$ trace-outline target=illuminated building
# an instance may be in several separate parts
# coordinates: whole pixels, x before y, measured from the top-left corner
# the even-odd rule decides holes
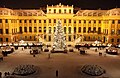
[[[73,4],[72,6],[64,5],[63,5],[60,3],[59,5],[55,5],[49,6],[47,4],[47,9],[46,7],[47,12],[45,12],[41,9],[18,9],[0,8],[0,42],[13,42],[23,40],[29,41],[33,41],[38,40],[39,37],[44,40],[44,41],[49,42],[53,41],[54,31],[55,33],[55,28],[57,21],[58,20],[60,19],[61,20],[67,42],[74,42],[76,38],[82,37],[82,41],[92,41],[99,40],[103,42],[104,43],[111,43],[116,44],[120,43],[120,8],[116,8],[108,10],[100,10],[102,9],[94,10],[78,10],[75,14]]]

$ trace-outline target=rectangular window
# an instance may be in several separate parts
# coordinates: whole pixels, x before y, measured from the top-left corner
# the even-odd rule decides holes
[[[69,39],[67,40],[71,41],[71,36],[68,36]]]
[[[6,18],[5,23],[8,23],[8,19],[7,20]]]
[[[115,34],[115,30],[113,28],[111,31],[111,34]]]
[[[44,23],[46,23],[46,20],[44,20]]]
[[[66,13],[66,9],[64,9],[64,13]]]
[[[51,9],[48,10],[51,11]]]
[[[34,23],[36,23],[36,20],[34,20]]]
[[[94,20],[94,23],[96,23],[96,20]]]
[[[76,24],[76,20],[74,20],[74,24]]]
[[[54,13],[56,13],[56,9],[54,9]]]
[[[46,40],[46,35],[44,35],[44,39]]]
[[[117,42],[120,42],[120,39],[117,39]]]
[[[8,38],[6,38],[6,42],[8,42]]]
[[[6,30],[6,34],[9,34],[9,32],[7,28]]]
[[[39,28],[39,32],[42,32],[42,28],[40,26]]]
[[[78,30],[79,34],[81,31],[81,27],[79,27]]]
[[[86,27],[83,28],[83,33],[86,33]]]
[[[27,23],[27,20],[24,20],[24,23]]]
[[[49,36],[49,41],[51,41],[51,36]]]
[[[51,34],[51,27],[49,27],[49,34]]]
[[[69,34],[71,34],[71,28],[70,26],[68,30]]]
[[[37,27],[34,27],[34,32],[37,32]]]
[[[51,23],[51,19],[49,19],[49,23]]]
[[[0,19],[0,23],[2,23],[2,19]]]
[[[59,9],[59,13],[61,13],[61,9]]]
[[[112,24],[115,24],[115,20],[112,20]]]
[[[41,23],[41,20],[39,20],[39,23]]]
[[[101,20],[97,21],[100,23],[101,23]]]
[[[30,36],[30,39],[32,39],[32,36]]]
[[[31,21],[33,20],[29,20],[29,23],[33,22]]]
[[[24,32],[27,32],[27,27],[24,27]]]
[[[81,20],[79,20],[79,23],[81,23]]]
[[[66,19],[64,19],[64,23],[66,23]]]
[[[96,27],[95,28],[94,26],[93,31],[96,32]]]
[[[46,33],[46,27],[44,27],[44,33]]]
[[[71,13],[71,9],[69,9],[69,13]]]
[[[19,27],[19,32],[22,33],[22,27]]]
[[[56,23],[56,19],[54,19],[54,23]]]
[[[91,27],[88,27],[88,33],[91,32]]]
[[[29,32],[32,32],[32,27],[29,27]]]
[[[4,41],[3,40],[3,38],[0,38],[0,42]]]
[[[64,32],[66,35],[66,27],[64,27]]]
[[[101,27],[99,27],[98,30],[98,34],[101,34]]]
[[[25,39],[27,39],[27,36],[25,36]]]
[[[69,23],[71,23],[71,19],[69,19]]]
[[[111,39],[111,42],[114,42],[114,39]]]
[[[56,27],[54,27],[54,33],[56,31]]]
[[[19,23],[22,23],[22,20],[19,20]]]
[[[0,34],[3,34],[3,29],[0,29]]]
[[[84,20],[84,23],[86,23],[86,20]]]
[[[118,35],[120,35],[120,29],[117,31]]]
[[[91,23],[91,21],[88,22]]]
[[[76,33],[76,27],[74,27],[74,33]]]

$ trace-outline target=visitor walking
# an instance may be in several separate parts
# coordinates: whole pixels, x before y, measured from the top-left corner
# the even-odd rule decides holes
[[[7,71],[7,75],[10,75],[9,71],[8,73]]]
[[[2,72],[0,72],[0,78],[2,78]]]
[[[6,73],[5,71],[4,76],[7,76],[7,72]]]
[[[56,77],[58,77],[58,70],[56,70]]]
[[[50,59],[50,52],[48,55],[48,59]]]

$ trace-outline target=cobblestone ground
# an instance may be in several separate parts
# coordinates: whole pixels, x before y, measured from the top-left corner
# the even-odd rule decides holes
[[[106,74],[102,75],[111,78],[120,78],[120,55],[116,56],[117,55],[108,55],[104,56],[104,50],[98,50],[98,52],[95,52],[94,49],[88,49],[86,55],[80,55],[78,51],[79,50],[75,50],[75,52],[69,52],[66,54],[62,53],[58,53],[50,54],[50,59],[48,59],[48,56],[49,52],[42,52],[42,53],[37,55],[34,57],[29,53],[30,49],[25,49],[22,51],[20,47],[17,51],[16,49],[15,52],[11,54],[10,54],[6,57],[4,57],[4,60],[0,62],[0,70],[3,74],[1,75],[4,76],[4,72],[9,72],[11,73],[16,66],[23,64],[31,64],[37,66],[37,72],[32,75],[19,77],[17,78],[57,78],[56,75],[56,70],[58,70],[58,78],[102,78],[102,76],[98,77],[85,75],[86,74],[81,73],[80,69],[81,67],[82,66],[86,64],[95,64],[100,66],[106,70]],[[102,52],[103,54],[103,56],[98,56],[99,52]]]

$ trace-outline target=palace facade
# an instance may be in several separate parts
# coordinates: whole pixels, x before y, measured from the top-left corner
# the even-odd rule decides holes
[[[74,42],[76,39],[81,38],[83,42],[84,41],[93,41],[98,40],[103,42],[104,43],[108,43],[119,44],[120,42],[120,8],[116,8],[108,10],[100,10],[102,9],[94,10],[78,10],[75,14],[73,4],[72,6],[64,5],[62,5],[61,3],[57,5],[48,6],[48,4],[45,12],[41,9],[14,9],[4,8],[0,8],[0,42],[14,42],[22,40],[29,41],[37,41],[39,40],[45,42],[51,42],[53,41],[56,24],[59,19],[61,20],[62,24],[66,39],[67,42]]]

